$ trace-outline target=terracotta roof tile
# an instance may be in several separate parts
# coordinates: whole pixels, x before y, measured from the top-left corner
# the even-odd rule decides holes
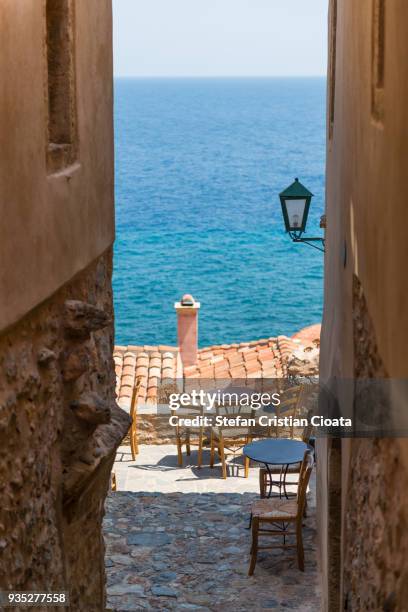
[[[250,352],[251,350],[249,346],[239,347],[238,352],[240,354],[245,354]]]
[[[224,355],[224,351],[225,353],[224,349],[220,348],[216,348],[214,349],[213,350],[213,354],[218,356],[219,355],[225,356]]]
[[[174,347],[169,345],[159,345],[157,348],[158,352],[163,353],[169,353],[173,355],[178,353],[179,351],[178,347]]]
[[[253,362],[247,362],[245,366],[246,372],[251,373],[261,371],[261,367],[257,360]]]
[[[209,365],[209,366],[200,367],[199,370],[200,376],[204,378],[211,377],[214,375],[214,366]]]
[[[231,367],[235,366],[238,364],[242,364],[243,362],[243,358],[241,354],[237,353],[233,355],[228,355],[227,359]]]
[[[212,359],[208,358],[209,359],[203,359],[205,360],[199,359],[198,364],[200,368],[205,367],[212,365]]]
[[[247,374],[246,378],[249,379],[258,379],[262,378],[262,371],[260,370],[256,370],[256,371],[248,373]]]
[[[147,365],[145,366],[137,366],[136,371],[136,377],[143,377],[141,378],[147,377],[148,373],[148,367]]]
[[[132,394],[132,389],[129,385],[128,387],[124,386],[126,387],[122,387],[120,393],[120,399],[127,399],[131,398]]]
[[[172,378],[173,376],[174,369],[171,367],[163,367],[162,372],[162,377],[165,378]]]
[[[281,366],[279,349],[276,338],[265,338],[257,341],[217,345],[200,349],[196,366],[185,368],[184,375],[186,379],[201,377],[205,378],[211,376],[210,366],[214,366],[214,375],[217,380],[235,378],[241,379],[262,377],[265,371],[270,376],[276,372],[276,360]]]
[[[134,378],[135,372],[135,367],[136,366],[127,364],[122,369],[122,377],[125,376],[130,376],[133,378]]]
[[[294,350],[299,349],[300,343],[304,339],[313,344],[315,348],[318,344],[318,328],[315,326],[301,331],[292,338],[281,336],[239,343],[215,345],[198,350],[197,364],[183,369],[178,348],[166,345],[152,346],[116,346],[114,352],[115,370],[117,379],[116,390],[118,401],[122,406],[129,408],[133,387],[138,377],[140,377],[139,402],[157,403],[160,384],[172,385],[179,378],[184,377],[184,388],[200,386],[200,380],[205,384],[213,380],[228,380],[233,378],[250,381],[255,379],[270,378],[286,376],[288,361]]]
[[[161,374],[161,370],[160,367],[154,366],[152,367],[150,367],[149,370],[148,375],[149,373],[149,379],[155,378],[159,379]]]
[[[313,344],[318,347],[320,343],[321,326],[320,324],[316,324],[307,327],[301,330],[292,336],[292,339],[299,342],[304,345]]]
[[[264,368],[262,372],[264,378],[272,378],[276,377],[276,369],[273,367],[269,368]]]
[[[246,371],[244,367],[233,367],[232,369],[231,367],[230,373],[232,378],[246,378]]]
[[[258,355],[257,351],[252,350],[248,353],[250,354],[244,354],[244,363],[250,364],[251,363],[258,362]]]
[[[223,358],[222,354],[217,354],[219,355],[215,355],[212,360],[213,364],[215,365],[224,361],[224,356]]]
[[[149,365],[150,369],[152,367],[161,367],[161,363],[162,361],[161,356],[157,357],[158,356],[151,356],[150,358]]]
[[[126,409],[129,409],[134,386],[140,377],[139,402],[157,403],[157,391],[163,376],[167,386],[176,380],[177,372],[181,372],[179,350],[175,347],[170,347],[166,345],[154,346],[147,345],[131,347],[116,346],[114,351],[115,369],[117,382],[116,387],[117,402]]]

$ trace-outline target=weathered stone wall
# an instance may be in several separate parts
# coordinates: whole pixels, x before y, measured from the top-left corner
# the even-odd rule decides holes
[[[343,597],[348,610],[384,610],[389,612],[406,609],[408,598],[408,568],[406,562],[408,551],[408,473],[401,459],[400,450],[401,441],[394,439],[361,439],[351,441],[348,481],[345,512]],[[353,326],[355,379],[389,378],[377,347],[375,330],[369,313],[363,288],[358,278],[353,276]]]
[[[137,427],[139,444],[176,444],[175,428],[169,424],[169,414],[157,415],[148,415],[144,414],[137,417]]]
[[[0,337],[0,589],[11,589],[48,591],[64,589],[70,592],[72,610],[104,610],[104,591],[103,542],[101,532],[104,499],[107,492],[115,450],[129,427],[129,416],[116,405],[114,397],[113,336],[113,320],[111,278],[111,253],[110,249],[79,275]]]
[[[351,453],[351,468],[347,493],[347,506],[344,545],[344,559],[343,596],[346,609],[351,611],[378,610],[389,612],[403,612],[407,609],[408,595],[408,573],[407,566],[408,544],[408,475],[400,460],[400,449],[397,439],[361,439],[353,441]]]

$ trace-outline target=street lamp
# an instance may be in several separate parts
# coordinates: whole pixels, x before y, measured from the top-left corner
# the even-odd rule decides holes
[[[294,182],[286,189],[279,194],[286,231],[290,236],[294,242],[303,242],[323,252],[325,251],[325,239],[322,237],[313,237],[303,238],[302,235],[305,231],[311,201],[313,194],[299,182],[297,177]],[[316,246],[315,242],[320,242],[323,246]]]

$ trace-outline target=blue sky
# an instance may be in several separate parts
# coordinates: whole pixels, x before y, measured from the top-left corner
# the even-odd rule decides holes
[[[328,0],[113,0],[114,36],[114,67],[116,76],[299,76],[322,75],[326,74],[327,50],[327,10]]]

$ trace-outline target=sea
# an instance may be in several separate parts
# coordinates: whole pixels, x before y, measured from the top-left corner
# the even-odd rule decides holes
[[[323,298],[323,253],[304,244],[294,244],[285,233],[278,194],[297,178],[313,193],[307,230],[309,236],[321,236],[319,221],[324,209],[325,175],[325,78],[119,78],[115,80],[115,161],[116,239],[114,253],[115,343],[120,344],[177,344],[175,303],[184,293],[191,293],[201,304],[199,316],[199,346],[248,341],[282,334],[291,335],[301,328],[321,321]]]

